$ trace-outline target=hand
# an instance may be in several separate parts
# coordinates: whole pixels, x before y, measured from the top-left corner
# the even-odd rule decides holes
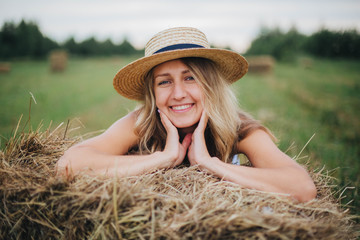
[[[192,136],[192,140],[190,146],[189,145],[188,157],[191,165],[199,165],[199,167],[203,167],[205,163],[211,161],[211,157],[207,149],[206,143],[204,135],[208,120],[208,118],[207,114],[203,111],[199,122],[197,127],[193,133]]]
[[[159,111],[161,120],[163,125],[165,128],[167,132],[167,136],[165,148],[163,152],[165,154],[169,157],[170,161],[168,167],[174,167],[180,164],[184,159],[188,148],[191,142],[191,134],[187,134],[184,138],[182,142],[180,144],[178,131],[177,129],[171,122],[165,114]]]

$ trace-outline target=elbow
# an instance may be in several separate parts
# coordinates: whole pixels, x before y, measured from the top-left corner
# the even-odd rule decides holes
[[[312,200],[316,198],[317,192],[316,186],[315,185],[311,179],[306,183],[302,184],[302,186],[299,186],[299,188],[297,192],[294,197],[300,202],[304,203]]]
[[[293,175],[296,176],[291,182],[293,182],[293,187],[292,196],[297,200],[302,203],[305,203],[310,201],[316,198],[317,194],[317,191],[316,186],[306,170],[306,169],[301,167],[297,169],[297,174]]]

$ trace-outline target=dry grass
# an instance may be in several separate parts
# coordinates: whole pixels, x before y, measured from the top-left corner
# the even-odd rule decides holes
[[[56,178],[54,167],[57,160],[67,148],[79,140],[79,138],[65,139],[66,129],[42,132],[38,130],[17,135],[9,141],[6,147],[0,154],[0,192],[1,196],[0,219],[0,239],[9,239],[355,239],[358,235],[353,218],[346,209],[340,207],[333,195],[332,179],[323,170],[311,173],[319,190],[317,199],[307,203],[297,203],[284,196],[245,189],[231,183],[223,181],[199,171],[194,167],[183,167],[176,169],[158,171],[140,176],[124,178],[96,178],[84,175],[71,180]]]
[[[248,68],[249,73],[254,73],[267,74],[272,72],[275,64],[275,60],[272,56],[268,56],[264,55],[265,56],[252,56],[246,57],[247,60],[249,64],[249,70]]]
[[[0,62],[0,73],[7,73],[11,71],[11,64],[6,62]]]
[[[50,63],[51,71],[54,72],[62,72],[66,69],[68,60],[68,55],[66,51],[60,50],[55,50],[50,53]]]

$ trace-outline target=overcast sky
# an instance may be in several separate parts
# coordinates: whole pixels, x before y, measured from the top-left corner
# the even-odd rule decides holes
[[[58,42],[62,42],[72,36],[79,41],[94,35],[99,41],[110,37],[115,43],[121,42],[125,36],[137,47],[142,48],[151,37],[155,33],[169,27],[184,26],[190,26],[197,27],[205,33],[211,43],[220,46],[230,45],[234,49],[241,52],[245,51],[251,41],[259,32],[261,26],[273,27],[277,26],[286,31],[294,25],[301,33],[310,34],[324,27],[333,30],[360,29],[360,0],[153,0],[100,0],[0,0],[0,22],[2,26],[5,21],[13,21],[17,23],[22,19],[36,21],[43,33]]]

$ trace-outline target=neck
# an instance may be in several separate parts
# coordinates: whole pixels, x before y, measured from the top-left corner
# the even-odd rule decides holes
[[[197,126],[197,124],[194,125],[189,127],[183,128],[178,128],[178,132],[181,140],[187,135],[185,134],[192,133],[193,133]]]

